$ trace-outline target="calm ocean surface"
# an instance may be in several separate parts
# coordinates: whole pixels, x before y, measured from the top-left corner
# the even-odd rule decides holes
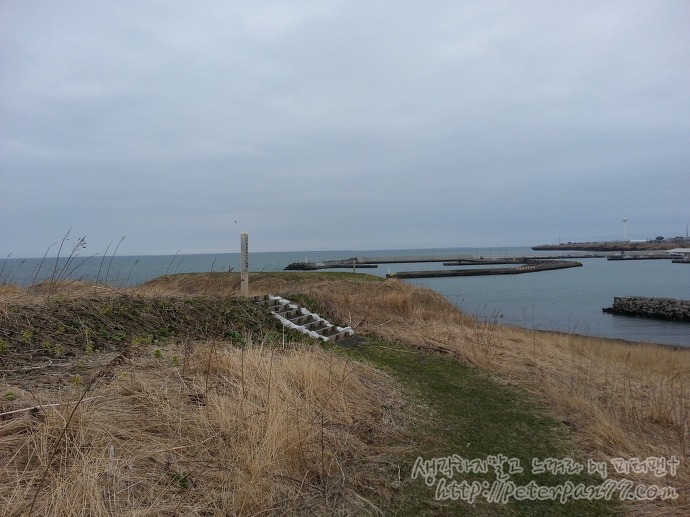
[[[436,290],[465,312],[487,320],[531,329],[550,330],[623,339],[631,341],[690,346],[690,324],[658,321],[605,314],[601,309],[612,304],[614,296],[645,296],[690,299],[690,264],[674,264],[669,260],[625,261],[608,261],[604,259],[580,259],[584,267],[517,275],[435,278],[411,280],[407,282]],[[62,271],[65,261],[57,262],[57,273],[71,278],[106,281],[117,286],[135,285],[165,274],[193,272],[240,270],[240,256],[236,254],[119,257],[77,257]],[[545,255],[526,248],[470,248],[403,250],[331,251],[250,253],[250,271],[280,271],[291,262],[342,259],[357,256],[371,257],[421,255],[495,257]],[[27,285],[50,278],[56,269],[56,259],[13,259],[0,259],[0,282]],[[377,269],[362,269],[357,271],[382,276],[389,272],[440,269],[445,266],[434,263],[380,265]]]

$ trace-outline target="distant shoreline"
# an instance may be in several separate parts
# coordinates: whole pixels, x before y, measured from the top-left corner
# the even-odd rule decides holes
[[[582,251],[605,252],[628,251],[660,251],[669,250],[680,247],[687,246],[690,242],[686,239],[681,240],[647,241],[640,242],[634,241],[587,242],[556,244],[533,246],[531,250],[540,251]]]

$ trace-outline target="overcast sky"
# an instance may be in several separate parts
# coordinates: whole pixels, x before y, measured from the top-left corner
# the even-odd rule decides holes
[[[557,1],[431,0],[276,1],[0,0],[0,256],[40,256],[70,228],[75,237],[87,236],[87,254],[102,254],[124,236],[119,255],[239,252],[240,232],[248,232],[251,251],[273,251],[506,246],[623,238],[622,216],[628,216],[631,239],[683,235],[690,220],[690,3],[686,0]]]

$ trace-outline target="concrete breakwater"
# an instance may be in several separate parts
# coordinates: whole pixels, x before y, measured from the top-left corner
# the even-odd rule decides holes
[[[668,254],[663,255],[655,254],[651,254],[647,255],[611,255],[607,257],[607,260],[612,261],[618,261],[641,260],[669,260],[673,257]]]
[[[353,260],[348,263],[345,261],[335,261],[313,262],[296,262],[290,264],[283,269],[286,271],[310,271],[324,269],[352,269],[353,267],[358,269],[365,268],[378,268],[377,264],[360,263],[355,260]]]
[[[336,260],[328,260],[316,262],[297,262],[291,263],[283,270],[306,271],[325,269],[376,268],[378,264],[428,263],[433,262],[441,263],[445,266],[461,266],[494,265],[507,264],[505,265],[536,264],[541,263],[562,264],[568,262],[564,260],[550,260],[554,259],[601,258],[606,255],[595,254],[563,255],[532,257],[475,258],[469,255],[454,254],[456,255],[432,255],[422,256],[418,255],[410,256],[364,257],[354,257]],[[557,269],[563,266],[545,269]],[[582,265],[580,262],[575,265]],[[516,272],[526,272],[521,270]]]
[[[605,312],[613,314],[658,319],[690,322],[690,300],[683,300],[668,298],[634,297],[614,297],[613,306],[601,309]]]
[[[532,256],[495,258],[463,259],[444,262],[443,266],[464,266],[487,265],[514,264],[519,264],[536,263],[544,261],[592,258],[603,258],[607,256],[603,254],[582,254],[576,255],[568,254],[566,255],[560,255],[542,256],[536,257]]]
[[[475,276],[497,275],[519,274],[569,268],[574,267],[581,267],[583,263],[573,261],[530,260],[517,267],[501,268],[461,269],[445,270],[423,271],[408,271],[393,273],[386,275],[387,278],[394,279],[429,278],[438,277]]]
[[[298,262],[289,264],[284,270],[312,270],[342,268],[375,268],[379,264],[413,263],[424,262],[436,262],[455,261],[468,257],[458,254],[451,255],[407,256],[367,257],[354,257],[337,260],[328,260],[317,262]]]

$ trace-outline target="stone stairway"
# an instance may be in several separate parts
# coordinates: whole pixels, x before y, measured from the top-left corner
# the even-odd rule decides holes
[[[261,295],[252,297],[252,300],[259,305],[267,307],[278,320],[286,327],[307,334],[312,337],[326,341],[335,341],[353,335],[354,331],[349,327],[342,327],[334,325],[323,318],[305,308],[299,306],[281,297],[270,295]]]

